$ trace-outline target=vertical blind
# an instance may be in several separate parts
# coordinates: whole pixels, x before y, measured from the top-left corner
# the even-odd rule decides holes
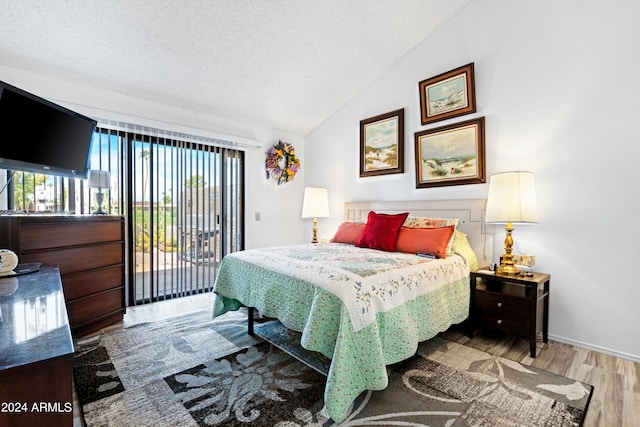
[[[145,127],[118,124],[114,126],[102,125],[97,129],[101,145],[115,153],[123,153],[120,169],[115,171],[110,153],[102,156],[99,169],[110,171],[112,175],[128,177],[116,186],[120,195],[115,199],[126,200],[124,213],[128,219],[128,240],[129,278],[128,295],[129,305],[139,304],[206,292],[212,288],[220,261],[225,254],[244,248],[243,210],[244,188],[244,152],[226,146],[228,142],[163,131]]]
[[[103,208],[108,214],[125,215],[127,220],[128,306],[205,292],[212,288],[220,261],[225,254],[244,249],[244,153],[230,142],[122,123],[101,120],[96,130],[92,144],[90,168],[111,172],[111,185],[105,192]],[[13,176],[10,188],[9,208],[34,212],[59,212],[85,214],[95,211],[95,190],[88,188],[84,180],[17,172]]]

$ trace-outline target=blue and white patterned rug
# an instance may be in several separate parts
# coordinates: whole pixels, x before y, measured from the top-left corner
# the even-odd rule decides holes
[[[593,390],[592,386],[483,352],[437,337],[422,344],[415,356],[404,362],[389,367],[389,387],[382,391],[368,392],[359,397],[347,418],[338,424],[322,416],[324,377],[278,349],[247,335],[245,314],[237,312],[229,313],[212,321],[209,312],[200,312],[117,330],[77,341],[74,368],[76,387],[87,426],[275,426],[279,427],[312,426],[410,425],[417,426],[578,426],[582,424]]]

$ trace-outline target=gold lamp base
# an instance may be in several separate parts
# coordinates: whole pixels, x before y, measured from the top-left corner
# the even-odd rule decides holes
[[[497,270],[497,274],[510,275],[516,275],[520,274],[520,270],[515,266],[515,260],[512,254],[513,240],[512,236],[512,232],[514,228],[512,223],[507,223],[505,227],[507,234],[504,242],[505,248],[505,252],[501,258],[501,263]]]

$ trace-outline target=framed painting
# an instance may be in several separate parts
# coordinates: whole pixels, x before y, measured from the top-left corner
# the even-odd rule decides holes
[[[482,183],[486,182],[485,171],[485,140],[484,117],[466,121],[423,131],[415,133],[415,150],[416,188],[423,188]]]
[[[423,125],[438,121],[476,112],[474,73],[474,62],[422,81],[419,84],[419,88],[421,115],[421,122]]]
[[[404,173],[404,109],[401,109],[366,119],[360,121],[360,177],[364,177],[400,173]]]

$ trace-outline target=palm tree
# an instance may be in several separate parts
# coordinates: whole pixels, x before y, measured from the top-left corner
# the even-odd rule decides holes
[[[172,200],[172,197],[165,192],[162,192],[162,202],[163,214],[167,213],[166,212],[166,206],[170,204]]]

